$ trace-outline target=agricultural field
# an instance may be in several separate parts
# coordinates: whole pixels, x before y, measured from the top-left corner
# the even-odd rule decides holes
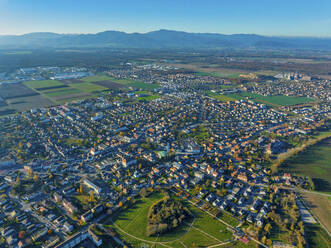
[[[252,100],[255,101],[269,105],[284,106],[288,106],[298,104],[302,104],[312,102],[315,100],[310,98],[305,97],[301,97],[281,96],[263,96],[261,95],[248,92],[241,92],[243,93],[233,94],[227,94],[226,96],[236,99],[245,99],[247,98]]]
[[[311,224],[305,226],[306,238],[307,236],[308,247],[328,248],[329,248],[331,243],[331,239],[329,235],[327,234],[325,230],[324,230],[317,224]]]
[[[97,81],[92,84],[99,85],[108,89],[116,90],[122,88],[126,88],[126,86],[119,83],[114,82],[109,80],[105,80],[101,81]]]
[[[104,81],[109,81],[130,87],[137,88],[135,89],[152,90],[160,87],[158,86],[160,85],[154,84],[146,83],[129,79],[117,79],[110,77],[106,75],[95,75],[97,76],[92,76],[80,79],[81,80],[85,82],[94,83]]]
[[[94,92],[98,92],[103,91],[108,89],[104,87],[99,85],[87,82],[85,83],[72,84],[71,87],[78,89],[78,90],[90,93]]]
[[[330,174],[331,166],[331,138],[329,138],[307,148],[302,152],[298,154],[293,156],[283,163],[282,168],[283,171],[292,173],[304,176],[308,176],[312,178],[313,182],[314,182],[315,190],[325,192],[331,192],[331,172]]]
[[[204,71],[196,73],[202,76],[211,76],[221,78],[235,79],[239,78],[242,73],[238,72],[229,71],[223,70],[225,71],[219,70],[220,71],[203,72]]]
[[[310,209],[313,213],[328,231],[331,233],[331,195],[330,197],[323,195],[314,194],[309,192],[304,192],[306,193],[302,193],[302,196],[305,201],[305,202]]]
[[[118,215],[113,221],[112,226],[122,238],[131,244],[135,247],[139,247],[143,244],[152,244],[158,247],[165,245],[169,247],[197,247],[224,244],[232,240],[232,233],[227,230],[226,226],[195,207],[189,206],[190,209],[194,216],[194,218],[192,218],[172,231],[156,236],[149,237],[146,235],[147,219],[147,214],[150,207],[153,203],[163,198],[163,194],[159,193],[154,193],[154,194],[144,199],[139,199],[134,206],[124,210],[118,214]]]
[[[15,84],[1,84],[0,87],[0,97],[6,100],[7,99],[12,99],[20,97],[34,96],[39,94],[38,93],[32,89],[31,89],[23,84],[19,83]]]
[[[24,82],[23,84],[30,88],[38,90],[42,90],[44,88],[46,89],[50,87],[52,88],[55,87],[61,87],[65,85],[62,82],[54,80],[42,80],[40,81],[32,81]]]

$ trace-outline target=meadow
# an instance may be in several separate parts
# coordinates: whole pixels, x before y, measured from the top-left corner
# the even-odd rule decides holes
[[[293,156],[284,162],[281,168],[284,171],[304,176],[308,176],[312,178],[315,186],[315,190],[325,192],[331,192],[331,172],[330,174],[331,166],[331,138],[329,138],[307,148],[303,151],[298,154]]]
[[[65,85],[62,82],[54,80],[41,80],[39,81],[32,81],[24,82],[23,84],[30,88],[35,89],[51,87],[60,87]]]
[[[150,207],[153,203],[161,199],[164,195],[160,193],[155,193],[147,198],[139,199],[134,206],[121,211],[113,220],[112,226],[121,236],[125,240],[135,247],[139,247],[142,243],[153,244],[159,247],[164,244],[169,247],[196,247],[216,245],[232,239],[232,233],[227,230],[226,226],[195,207],[190,205],[189,207],[194,216],[195,217],[188,220],[174,230],[157,236],[148,237],[145,233],[147,225],[147,214]]]
[[[243,93],[231,94],[227,94],[228,97],[239,100],[241,99],[245,99],[247,98],[257,102],[263,103],[268,105],[279,106],[288,106],[298,104],[302,104],[312,102],[315,100],[310,98],[305,97],[301,97],[283,96],[285,95],[277,96],[265,96],[249,92],[241,92]]]

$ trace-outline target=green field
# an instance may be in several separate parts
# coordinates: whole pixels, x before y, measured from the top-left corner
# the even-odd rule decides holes
[[[150,101],[156,99],[160,98],[159,97],[158,95],[152,95],[148,96],[138,97],[138,100],[141,101]]]
[[[299,97],[283,96],[285,95],[279,96],[263,96],[258,94],[247,92],[241,92],[243,93],[233,94],[227,94],[228,97],[236,99],[244,99],[248,98],[261,103],[272,105],[284,106],[288,106],[298,104],[302,104],[312,102],[315,100],[310,98],[304,97]]]
[[[331,240],[330,236],[326,233],[326,231],[321,228],[318,224],[311,224],[305,226],[305,229],[307,240],[309,247],[328,248],[329,248],[331,244]]]
[[[196,73],[202,76],[211,76],[215,77],[224,78],[234,79],[239,78],[240,74],[243,74],[239,72],[227,71],[214,71],[212,72],[198,72]]]
[[[79,79],[82,81],[87,82],[88,82],[88,83],[100,81],[109,80],[113,81],[111,77],[104,75],[94,75],[96,76],[91,76]]]
[[[205,213],[192,206],[189,207],[195,217],[171,231],[162,235],[149,237],[145,235],[147,224],[147,214],[150,207],[153,203],[159,200],[164,196],[160,193],[155,193],[146,199],[139,199],[134,206],[120,212],[114,220],[114,224],[111,226],[122,236],[120,237],[134,246],[132,247],[139,247],[142,243],[161,245],[159,242],[164,243],[170,247],[183,247],[182,243],[188,247],[197,247],[213,245],[232,239],[232,233],[227,230],[225,225],[220,222],[215,220]]]
[[[315,186],[315,190],[327,192],[331,192],[331,162],[331,138],[322,141],[305,149],[304,151],[290,158],[284,162],[281,169],[284,171],[300,175],[307,176],[311,177],[313,181]]]
[[[90,93],[93,92],[99,92],[101,91],[108,90],[108,89],[102,86],[87,82],[83,82],[85,83],[81,83],[71,84],[71,87],[75,88],[82,91]]]
[[[110,77],[106,75],[95,75],[97,76],[92,76],[80,79],[81,80],[85,82],[90,82],[88,83],[94,82],[107,80],[131,87],[138,89],[147,90],[152,90],[160,87],[159,86],[158,84],[154,84],[146,83],[139,81],[128,79],[117,79]]]
[[[211,92],[208,92],[207,94],[208,96],[218,100],[222,102],[234,101],[238,99],[232,98],[234,97],[230,97],[227,95],[219,94]]]
[[[43,88],[50,87],[54,87],[61,86],[65,85],[61,82],[54,80],[43,80],[39,81],[32,81],[24,82],[25,85],[33,89]]]
[[[84,92],[80,90],[75,88],[70,88],[69,86],[69,88],[54,90],[45,92],[44,94],[50,97],[55,97],[68,95],[80,93]]]

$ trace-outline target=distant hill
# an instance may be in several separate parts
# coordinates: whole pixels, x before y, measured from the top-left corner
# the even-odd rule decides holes
[[[297,37],[271,37],[252,34],[237,34],[229,35],[209,33],[190,33],[178,31],[166,30],[159,30],[146,33],[128,33],[116,31],[107,31],[94,34],[67,34],[45,33],[31,33],[23,35],[0,35],[0,49],[21,48],[80,48],[97,47],[120,48],[153,48],[157,49],[168,48],[176,48],[181,49],[185,48],[192,49],[235,48],[279,49],[302,49],[325,50],[331,50],[331,38]]]

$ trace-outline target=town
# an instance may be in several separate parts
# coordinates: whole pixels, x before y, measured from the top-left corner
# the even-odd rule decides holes
[[[109,242],[114,247],[135,246],[125,237],[130,236],[114,219],[133,206],[140,200],[160,194],[179,197],[196,211],[206,214],[213,222],[218,220],[224,228],[225,240],[219,240],[212,232],[206,235],[218,240],[215,244],[238,243],[253,247],[306,247],[305,224],[317,223],[298,193],[311,190],[316,186],[310,177],[283,172],[279,167],[283,156],[330,130],[331,97],[330,80],[310,77],[306,75],[282,75],[265,81],[252,77],[252,83],[244,74],[240,81],[194,73],[166,63],[141,65],[127,63],[118,68],[98,72],[84,68],[31,68],[18,70],[15,75],[3,77],[2,85],[18,85],[25,81],[49,80],[54,82],[90,78],[89,83],[102,82],[102,86],[111,85],[108,90],[86,99],[73,99],[64,103],[37,107],[0,118],[0,186],[1,194],[0,205],[1,247],[73,247],[81,243],[88,247],[99,247]],[[163,246],[167,243],[146,240],[146,244]],[[276,234],[283,238],[277,241],[273,239]]]

